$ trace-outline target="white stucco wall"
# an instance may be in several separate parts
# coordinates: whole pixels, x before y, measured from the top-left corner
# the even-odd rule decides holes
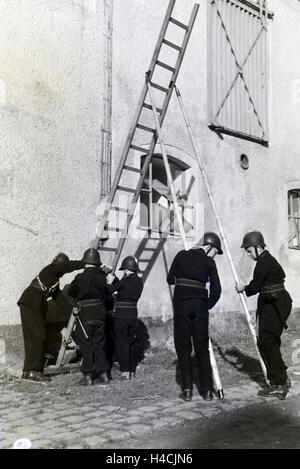
[[[100,171],[101,127],[103,115],[103,2],[59,0],[48,1],[44,0],[0,0],[1,37],[0,44],[1,65],[0,70],[1,95],[0,110],[0,134],[1,150],[0,173],[0,249],[2,268],[0,287],[0,324],[9,324],[19,322],[19,313],[16,303],[21,293],[35,275],[60,251],[64,251],[72,258],[81,257],[95,233],[96,209],[100,194]]]

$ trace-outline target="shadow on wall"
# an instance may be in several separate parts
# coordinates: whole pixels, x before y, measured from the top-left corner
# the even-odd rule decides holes
[[[134,255],[136,258],[139,264],[143,282],[145,284],[148,277],[160,253],[162,253],[164,266],[166,275],[167,276],[169,269],[165,249],[165,244],[167,240],[167,237],[163,237],[162,233],[159,233],[159,237],[154,237],[148,232],[146,232],[136,251]],[[171,287],[169,284],[168,288],[171,301],[172,301],[172,292]]]

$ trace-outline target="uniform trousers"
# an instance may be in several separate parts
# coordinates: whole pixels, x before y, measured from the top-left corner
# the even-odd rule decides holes
[[[73,334],[75,342],[79,345],[82,356],[82,361],[81,370],[83,374],[93,374],[98,375],[101,373],[109,370],[109,366],[106,354],[105,346],[106,344],[106,327],[105,320],[96,319],[92,320],[86,320],[80,319],[88,337],[88,339],[85,337],[81,327],[77,322],[75,330]]]
[[[191,351],[192,353],[192,342],[195,351],[200,384],[200,392],[203,393],[213,389],[213,383],[212,372],[209,355],[208,309],[207,306],[207,301],[200,299],[190,299],[174,302],[174,343],[182,376],[182,389],[192,389],[193,385],[193,373]]]
[[[279,299],[275,304],[275,308],[272,303],[268,304],[264,302],[263,298],[260,294],[258,301],[258,345],[261,355],[266,366],[267,374],[268,378],[273,385],[281,385],[286,384],[287,378],[287,367],[284,362],[280,351],[281,341],[281,335],[283,331],[283,324],[286,320],[291,312],[292,304],[290,301],[283,301],[285,300],[284,296],[279,297]]]
[[[46,304],[45,307],[45,313],[37,311],[26,305],[20,304],[20,311],[23,334],[25,355],[23,371],[42,371],[44,366],[45,360],[44,354],[45,350],[45,327],[44,323],[46,311]]]
[[[115,339],[116,349],[116,353],[117,359],[121,372],[130,372],[135,373],[137,364],[137,352],[136,348],[137,344],[136,339],[136,335],[138,327],[138,319],[125,319],[115,318],[114,323]]]
[[[113,365],[113,363],[117,361],[116,348],[115,344],[116,344],[115,332],[114,323],[115,320],[113,314],[112,316],[112,312],[108,311],[107,313],[106,326],[106,346],[107,356],[110,368],[111,369]]]

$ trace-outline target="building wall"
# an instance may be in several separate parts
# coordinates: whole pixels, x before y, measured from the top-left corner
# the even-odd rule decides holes
[[[178,80],[178,84],[188,112],[200,152],[204,160],[208,176],[235,265],[241,279],[246,282],[251,278],[254,264],[239,247],[246,231],[259,230],[263,232],[268,247],[283,265],[287,276],[287,286],[294,300],[294,307],[299,306],[300,294],[297,285],[300,272],[299,251],[288,249],[287,188],[292,181],[300,179],[300,161],[298,155],[300,144],[299,82],[300,70],[298,56],[300,8],[297,2],[276,0],[268,2],[270,10],[274,11],[274,19],[269,21],[269,57],[270,65],[269,88],[269,118],[270,146],[266,148],[256,143],[225,135],[221,138],[208,128],[207,81],[207,9],[210,2],[201,2],[199,12]],[[115,4],[114,21],[114,51],[113,68],[114,72],[113,113],[113,161],[116,162],[122,149],[143,83],[144,74],[149,64],[168,3],[160,0],[146,1],[127,0]],[[227,313],[241,310],[239,299],[235,292],[233,278],[226,256],[216,258],[223,286],[222,298],[214,309],[213,322],[219,323],[219,327],[228,327]],[[153,281],[147,280],[140,309],[142,315],[158,315],[162,312],[160,306],[163,302],[169,310],[166,314],[172,314],[171,305],[165,298],[169,297],[169,292],[164,276],[160,276],[160,300],[157,306],[157,272],[165,270],[161,258],[153,270]],[[178,152],[183,151],[193,154],[184,123],[175,97],[173,97],[164,126],[165,142],[171,146],[175,146]],[[199,198],[205,205],[204,226],[199,230],[218,230],[198,171]],[[187,22],[194,1],[182,0],[176,4],[174,18]],[[181,247],[179,240],[175,247],[170,240],[166,245],[169,250],[169,263]],[[239,157],[246,153],[250,164],[248,170],[241,169]],[[255,308],[256,299],[251,297],[248,302],[250,310]],[[146,301],[148,308],[142,308]]]
[[[2,270],[0,286],[0,324],[10,324],[19,322],[19,313],[16,303],[21,293],[35,275],[60,251],[64,251],[72,258],[80,257],[95,235],[96,211],[100,196],[101,131],[104,110],[103,53],[105,34],[103,21],[105,2],[88,0],[31,0],[26,2],[18,0],[0,0],[1,31],[0,54],[2,58],[0,70],[0,121],[1,160],[0,165],[0,231],[0,247]]]

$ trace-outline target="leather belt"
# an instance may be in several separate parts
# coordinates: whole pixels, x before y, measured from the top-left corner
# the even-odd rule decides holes
[[[116,308],[130,308],[137,307],[137,302],[117,301],[116,304]]]
[[[280,283],[276,284],[268,285],[262,287],[261,289],[261,293],[273,293],[285,290],[284,283]]]
[[[103,304],[101,300],[97,299],[88,299],[90,300],[86,300],[78,301],[78,305],[81,307],[90,307],[99,306],[103,306]]]
[[[54,291],[55,291],[58,286],[59,286],[59,282],[57,282],[51,286],[49,287],[43,284],[38,275],[37,277],[33,278],[35,279],[31,282],[31,286],[38,288],[41,291],[46,294],[50,294]]]
[[[176,286],[181,286],[194,287],[204,289],[206,289],[206,283],[201,281],[191,280],[193,279],[180,278],[176,278],[175,283]]]

